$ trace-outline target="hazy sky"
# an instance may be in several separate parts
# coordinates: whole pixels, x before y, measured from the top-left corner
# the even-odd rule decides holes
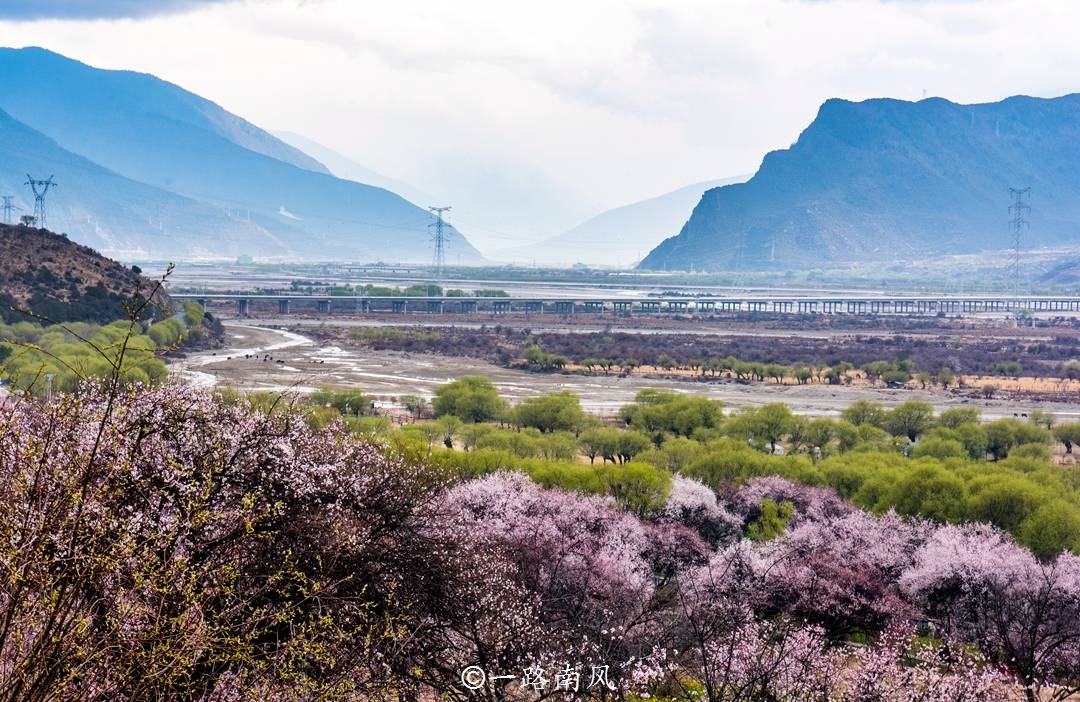
[[[652,196],[695,182],[755,171],[765,151],[790,145],[827,97],[920,99],[925,94],[966,102],[996,100],[1015,93],[1049,96],[1080,91],[1080,3],[1075,0],[547,0],[543,2],[446,0],[255,0],[223,2],[212,0],[0,0],[0,45],[39,45],[101,67],[142,70],[179,84],[266,128],[294,131],[321,142],[359,162],[443,198],[454,210],[453,221],[483,248],[500,248],[552,235],[603,209]]]

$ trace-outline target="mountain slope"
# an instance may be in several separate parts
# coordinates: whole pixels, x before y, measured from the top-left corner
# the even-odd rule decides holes
[[[41,229],[18,226],[0,225],[0,320],[8,322],[28,321],[29,317],[11,308],[27,309],[54,322],[82,321],[106,323],[127,317],[123,305],[138,290],[145,292],[151,289],[152,284],[142,279],[132,270],[60,235]],[[164,291],[159,291],[155,299],[158,304],[167,309],[172,305]]]
[[[294,132],[274,130],[272,134],[284,142],[314,157],[327,167],[333,176],[385,189],[397,194],[415,205],[425,207],[439,203],[441,199],[431,195],[409,184],[374,171],[326,146]]]
[[[396,260],[429,261],[428,213],[387,190],[335,178],[317,161],[208,101],[149,75],[96,69],[41,49],[1,49],[0,74],[6,89],[0,96],[0,105],[16,118],[55,139],[61,146],[131,179],[228,209],[234,215],[256,223],[306,259]],[[466,262],[479,259],[479,254],[451,228],[454,249]]]
[[[79,154],[92,142],[84,121],[92,115],[106,118],[113,124],[132,126],[137,124],[135,117],[163,119],[224,138],[246,149],[313,171],[329,173],[328,169],[315,159],[210,101],[151,75],[137,72],[96,69],[42,48],[28,47],[23,49],[0,48],[0,72],[9,88],[1,99],[9,112],[41,129],[37,122],[47,116],[49,123],[68,128],[62,143]],[[81,110],[71,113],[71,105],[78,105]]]
[[[893,259],[999,249],[1009,246],[1007,226],[1010,187],[1032,187],[1030,246],[1080,241],[1080,94],[1051,99],[1015,97],[996,103],[963,106],[936,97],[915,103],[881,98],[857,103],[841,100],[827,100],[810,126],[789,149],[768,153],[756,175],[747,182],[706,191],[680,233],[658,245],[640,265],[648,269],[716,269],[808,266],[830,261]]]
[[[0,188],[4,194],[15,194],[14,204],[22,210],[16,214],[33,214],[33,199],[24,183],[28,173],[40,178],[56,174],[59,186],[46,197],[47,213],[50,225],[65,232],[73,239],[113,257],[126,259],[169,258],[196,258],[256,252],[264,256],[285,255],[290,250],[273,235],[256,225],[228,217],[222,209],[120,176],[83,157],[63,149],[54,141],[0,110]]]
[[[705,191],[716,187],[746,181],[748,175],[693,184],[657,197],[611,209],[593,217],[562,234],[540,243],[503,252],[511,260],[534,260],[539,263],[564,265],[578,262],[603,265],[628,264],[639,259],[661,241],[679,230],[686,221],[689,213]]]

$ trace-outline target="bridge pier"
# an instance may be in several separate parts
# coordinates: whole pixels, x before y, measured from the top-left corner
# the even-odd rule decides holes
[[[459,311],[463,314],[472,314],[476,313],[478,306],[477,302],[474,300],[461,300],[459,303]]]
[[[616,316],[631,316],[632,312],[633,303],[626,301],[614,301],[612,304],[613,314]]]
[[[434,314],[441,314],[443,311],[443,302],[440,300],[428,300],[427,303],[427,312]]]
[[[556,313],[565,316],[572,316],[575,312],[575,303],[571,301],[560,300],[555,302],[555,309]]]
[[[325,299],[321,299],[316,301],[317,311],[318,314],[329,314],[330,310],[330,300]]]
[[[512,312],[512,303],[508,300],[495,300],[492,306],[493,314],[497,315],[508,314]]]
[[[286,299],[282,299],[278,301],[278,311],[280,315],[285,315],[289,314],[290,308],[290,300]]]
[[[245,317],[249,315],[249,309],[250,303],[248,299],[241,298],[237,300],[238,306],[238,312],[239,316]]]
[[[407,314],[408,310],[408,304],[406,300],[392,300],[392,310],[394,314]]]
[[[584,311],[587,313],[601,314],[604,312],[605,304],[603,301],[584,301]]]
[[[539,314],[543,314],[543,302],[540,301],[531,300],[524,302],[524,309],[526,316],[528,316],[534,313]]]
[[[365,298],[357,298],[356,303],[356,312],[364,314],[369,313],[370,309],[370,302]]]

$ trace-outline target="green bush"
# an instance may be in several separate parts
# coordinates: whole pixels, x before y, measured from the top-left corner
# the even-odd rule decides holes
[[[505,411],[506,403],[499,396],[497,390],[491,380],[482,376],[466,376],[441,386],[437,389],[432,403],[436,416],[454,415],[466,422],[485,422],[500,418]]]

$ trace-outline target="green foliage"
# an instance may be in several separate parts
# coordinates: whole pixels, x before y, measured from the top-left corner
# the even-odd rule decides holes
[[[1057,440],[1065,445],[1067,453],[1072,453],[1073,446],[1080,443],[1080,422],[1071,422],[1060,424],[1054,428],[1054,435]]]
[[[1052,429],[1056,419],[1055,415],[1050,412],[1042,410],[1033,410],[1028,413],[1028,421],[1032,423],[1050,430]]]
[[[539,346],[533,345],[524,349],[523,356],[529,365],[545,371],[558,370],[562,370],[568,363],[569,361],[566,356],[544,352]]]
[[[668,433],[688,438],[697,428],[717,428],[723,420],[722,403],[704,398],[650,389],[644,389],[636,395],[634,404],[625,406],[620,410],[620,417],[631,428],[651,435]]]
[[[521,427],[534,427],[542,432],[565,431],[579,432],[585,424],[585,416],[577,396],[567,391],[559,392],[523,400],[510,412],[510,421],[515,425]]]
[[[948,438],[944,436],[932,436],[923,439],[912,448],[912,456],[917,458],[928,456],[941,460],[952,458],[964,457],[968,455],[967,450],[962,442],[954,438]]]
[[[346,418],[346,424],[350,432],[356,435],[374,439],[378,437],[383,437],[390,433],[393,428],[393,424],[387,417],[379,416],[350,416]]]
[[[929,403],[911,400],[903,403],[887,413],[884,419],[883,428],[894,436],[906,436],[910,441],[914,441],[923,433],[930,429],[934,421],[934,415],[933,408]]]
[[[419,418],[429,406],[428,401],[423,397],[416,395],[404,395],[399,398],[399,402],[410,414],[414,418]]]
[[[307,425],[313,429],[322,429],[331,425],[335,422],[341,419],[341,415],[336,409],[329,407],[314,406],[308,408],[304,415],[304,419]]]
[[[1040,505],[1020,524],[1017,535],[1020,541],[1041,557],[1048,558],[1066,549],[1080,553],[1080,509],[1062,499],[1053,499]]]
[[[635,459],[644,462],[649,463],[673,473],[684,472],[691,463],[701,457],[705,451],[704,445],[700,442],[683,437],[674,437],[664,440],[660,447],[651,449],[635,455]],[[582,434],[582,446],[585,446],[585,434]]]
[[[671,489],[671,474],[654,466],[639,462],[630,462],[619,465],[590,465],[567,460],[549,459],[538,457],[520,457],[508,451],[487,447],[469,451],[435,450],[427,460],[462,477],[473,477],[507,469],[523,472],[536,482],[546,487],[557,487],[565,490],[613,497],[627,510],[643,515],[663,506]],[[531,438],[543,440],[552,438],[538,433]],[[525,432],[502,432],[506,434],[525,434]]]
[[[590,463],[594,463],[596,458],[601,458],[603,462],[615,461],[617,455],[619,438],[622,433],[614,428],[595,428],[583,432],[579,438],[581,452],[590,459]]]
[[[126,321],[118,321],[104,326],[82,323],[42,326],[26,322],[0,326],[0,379],[7,379],[15,388],[43,396],[49,389],[49,376],[53,391],[74,392],[82,379],[101,379],[109,376],[117,365],[122,384],[158,384],[167,376],[166,366],[156,353],[159,347],[152,336],[145,334],[140,326]],[[173,326],[158,327],[154,335],[169,340]]]
[[[808,484],[819,484],[824,482],[824,478],[807,456],[796,455],[780,456],[765,454],[755,450],[743,442],[729,438],[708,443],[701,455],[690,462],[682,472],[686,476],[698,479],[719,492],[735,484],[739,484],[753,477],[776,475]]]
[[[327,406],[333,408],[343,415],[362,415],[370,408],[371,399],[358,389],[337,389],[327,386],[321,386],[308,396],[309,403],[317,407]]]
[[[900,515],[921,516],[942,522],[957,522],[965,517],[968,492],[962,479],[939,463],[917,462],[913,466],[904,471],[889,491],[884,494],[873,507],[881,512],[892,506]]]
[[[850,405],[842,411],[841,416],[842,419],[854,425],[868,425],[883,428],[887,411],[880,404],[865,400],[858,400]]]
[[[725,427],[725,433],[731,436],[748,439],[761,450],[768,450],[774,454],[780,441],[796,428],[794,416],[786,405],[781,403],[772,403],[756,409],[748,409],[733,417]]]
[[[146,333],[155,343],[158,348],[169,348],[178,345],[186,335],[187,329],[184,324],[175,318],[169,318],[150,325]]]
[[[499,396],[497,390],[491,380],[482,376],[466,376],[439,387],[432,403],[436,416],[454,415],[466,422],[482,422],[495,420],[504,413],[507,404]]]
[[[778,503],[770,499],[764,499],[761,503],[759,508],[760,512],[757,518],[751,521],[747,529],[747,536],[752,540],[762,542],[769,541],[782,535],[785,531],[794,511],[792,503],[786,501]]]
[[[888,414],[872,403],[853,404],[846,416],[859,421],[798,417],[778,403],[720,418],[716,404],[650,389],[620,412],[627,429],[591,423],[574,395],[564,392],[524,400],[508,415],[516,430],[481,422],[463,423],[456,412],[440,412],[439,419],[392,430],[383,418],[345,417],[349,430],[383,436],[400,455],[429,462],[455,476],[470,477],[501,470],[519,470],[542,484],[585,493],[612,496],[627,509],[643,515],[663,504],[674,473],[698,479],[719,493],[755,477],[775,475],[808,485],[828,485],[860,507],[880,513],[890,510],[943,522],[985,521],[1000,527],[1043,556],[1080,548],[1080,468],[1050,463],[1049,447],[1053,435],[1043,426],[1011,419],[976,425],[978,414],[965,408],[947,410],[936,420],[920,403],[901,405],[907,416]],[[488,411],[479,416],[504,415],[493,385],[485,378],[465,378],[443,387],[442,402],[468,408],[477,394]],[[771,539],[785,530],[791,506],[764,503],[751,533],[758,539]],[[332,390],[323,389],[309,401],[319,406],[307,413],[307,421],[317,427],[339,420],[344,407]],[[237,399],[262,407],[284,404],[280,395],[270,393]],[[908,458],[899,451],[913,426],[920,432]],[[47,342],[49,333],[32,325],[21,332]],[[900,434],[894,437],[874,424],[878,420]],[[787,456],[767,450],[784,441]],[[1055,428],[1059,439],[1071,429],[1068,423]],[[987,449],[992,446],[997,461],[986,461]],[[224,399],[236,393],[218,391]]]
[[[834,456],[817,464],[825,482],[859,506],[879,512],[894,508],[900,513],[927,517],[943,521],[986,521],[1010,532],[1021,542],[1042,553],[1056,553],[1063,549],[1080,547],[1076,539],[1080,532],[1080,477],[1049,463],[1043,458],[1011,458],[995,463],[955,456],[906,459],[897,453],[851,452]],[[949,442],[942,428],[915,446],[937,439]]]
[[[985,426],[987,438],[987,449],[997,461],[1006,458],[1013,447],[1027,443],[1034,443],[1051,444],[1053,437],[1049,430],[1037,425],[1010,418],[1006,418],[991,422]]]
[[[183,315],[184,323],[188,329],[192,329],[201,325],[205,316],[205,310],[198,302],[192,301],[185,301],[183,305]]]
[[[615,498],[623,508],[640,515],[644,515],[663,506],[670,491],[671,475],[648,464],[637,462],[629,462],[618,466],[605,466],[600,468],[600,475],[606,488],[607,493]]]
[[[1023,476],[1002,472],[979,477],[972,481],[972,494],[965,515],[976,520],[994,524],[1008,531],[1015,533],[1023,522],[1027,519],[1043,504],[1049,501],[1050,495],[1042,488]]]

